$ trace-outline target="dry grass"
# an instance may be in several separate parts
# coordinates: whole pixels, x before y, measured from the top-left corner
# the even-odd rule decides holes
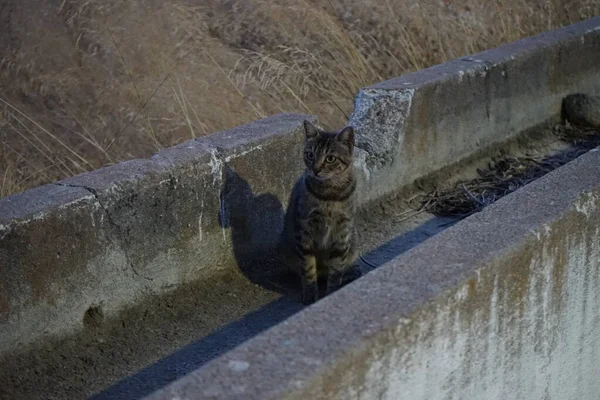
[[[551,129],[553,134],[561,141],[568,144],[567,148],[547,156],[536,156],[532,155],[518,156],[506,154],[499,158],[491,161],[488,169],[478,171],[479,176],[471,180],[459,182],[451,187],[447,187],[413,198],[413,208],[419,207],[437,216],[461,219],[480,211],[505,196],[558,168],[600,145],[600,131],[593,129],[578,128],[568,125],[558,125]]]
[[[207,0],[200,4],[187,0],[68,0],[44,2],[37,0],[0,0],[0,155],[0,197],[38,185],[134,157],[145,157],[166,146],[283,111],[318,114],[325,126],[340,127],[351,112],[354,94],[361,86],[600,14],[600,0],[545,1],[535,0],[446,1],[336,0]]]

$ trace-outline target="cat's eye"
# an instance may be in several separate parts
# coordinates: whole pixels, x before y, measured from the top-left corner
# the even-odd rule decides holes
[[[328,163],[334,163],[336,161],[336,157],[331,155],[330,155],[326,157],[325,161]]]
[[[314,154],[312,152],[308,151],[306,153],[305,151],[305,156],[307,160],[312,161],[313,161],[314,157]]]

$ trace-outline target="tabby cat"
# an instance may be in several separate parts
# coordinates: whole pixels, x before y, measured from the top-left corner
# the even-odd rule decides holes
[[[353,166],[354,134],[353,128],[348,126],[336,133],[322,131],[308,121],[304,121],[305,135],[304,162],[307,168],[297,181],[291,195],[285,219],[280,245],[287,264],[300,275],[302,282],[302,303],[309,304],[315,302],[319,296],[317,278],[321,276],[327,277],[327,294],[341,287],[343,282],[356,278],[360,274],[356,264],[358,253],[356,248],[354,223],[356,178]]]

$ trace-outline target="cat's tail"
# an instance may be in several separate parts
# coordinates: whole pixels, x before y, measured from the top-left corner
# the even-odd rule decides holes
[[[359,258],[366,264],[372,268],[376,268],[378,267],[373,264],[369,262],[364,258],[363,257],[362,255],[359,255]]]

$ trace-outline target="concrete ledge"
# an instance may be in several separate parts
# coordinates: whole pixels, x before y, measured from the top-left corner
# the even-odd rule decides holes
[[[152,159],[129,161],[61,181],[0,200],[0,353],[34,341],[48,335],[67,334],[82,327],[84,314],[91,307],[99,307],[106,318],[147,296],[160,293],[236,265],[244,250],[261,250],[260,244],[273,243],[273,224],[280,219],[292,186],[303,165],[300,157],[289,157],[290,154],[301,154],[303,143],[303,118],[315,121],[314,117],[294,114],[282,114],[204,138],[190,141],[158,153]],[[236,240],[249,244],[231,249]]]
[[[11,337],[8,333],[12,330],[19,332],[21,319],[28,320],[28,330],[44,333],[48,321],[60,317],[62,304],[58,303],[56,298],[48,293],[46,282],[50,280],[62,281],[65,286],[78,284],[67,279],[74,265],[85,265],[88,261],[87,257],[93,257],[101,250],[94,247],[99,235],[88,227],[92,224],[91,207],[94,197],[85,189],[46,185],[0,201],[0,323],[2,334],[0,338],[0,350],[9,346]],[[38,302],[48,304],[46,320],[23,315],[16,319],[15,310],[28,309]],[[73,242],[73,237],[79,237],[78,242]],[[66,268],[55,268],[63,264]],[[79,249],[74,243],[81,244]]]
[[[355,99],[355,109],[350,122],[358,133],[358,147],[364,149],[358,162],[359,166],[365,173],[364,201],[370,200],[409,184],[419,178],[465,159],[478,152],[514,137],[523,131],[559,117],[563,97],[574,92],[600,93],[600,75],[597,70],[600,63],[600,16],[589,20],[413,73],[408,74],[362,89]]]
[[[151,396],[147,400],[186,399],[426,399],[430,400],[451,398],[526,399],[549,397],[560,399],[595,399],[600,391],[599,371],[600,357],[600,219],[600,152],[594,151],[510,195],[294,316]]]

